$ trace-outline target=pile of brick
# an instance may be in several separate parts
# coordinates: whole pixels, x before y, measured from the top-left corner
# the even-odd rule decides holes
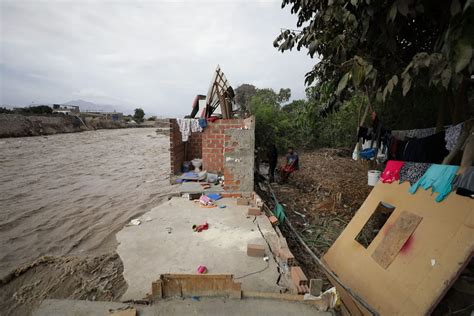
[[[269,215],[268,219],[276,231],[278,236],[278,243],[273,251],[275,256],[282,266],[286,266],[289,272],[288,277],[294,293],[299,294],[305,294],[310,292],[310,284],[308,283],[308,279],[297,262],[294,256],[288,246],[286,239],[282,234],[278,226],[278,219],[273,215]],[[262,210],[263,206],[263,200],[254,192],[250,199],[242,198],[237,198],[237,204],[240,205],[249,206],[246,216],[259,216],[263,214]],[[247,255],[255,257],[265,257],[265,247],[261,245],[249,244],[247,246]]]

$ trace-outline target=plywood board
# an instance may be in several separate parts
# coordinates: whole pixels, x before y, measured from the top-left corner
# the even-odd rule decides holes
[[[423,218],[407,211],[402,211],[402,212],[393,225],[389,230],[371,256],[379,265],[385,269],[390,265],[417,227]]]
[[[241,283],[233,282],[233,275],[215,274],[198,275],[190,274],[166,274],[160,276],[160,279],[152,283],[152,299],[155,300],[163,298],[176,297],[181,297],[204,296],[210,297],[221,296],[227,296],[233,298],[241,298]]]
[[[350,222],[323,258],[326,263],[345,285],[357,294],[381,315],[418,315],[429,314],[436,305],[437,301],[446,293],[463,267],[462,263],[467,262],[474,250],[474,200],[452,193],[439,204],[431,193],[420,188],[414,195],[409,193],[409,182],[388,184],[378,183]],[[375,261],[372,255],[384,241],[385,237],[395,225],[404,210],[422,218],[418,225],[388,266],[384,268]],[[355,238],[381,201],[394,206],[395,210],[381,230],[366,249],[354,239]],[[357,309],[355,301],[350,299],[347,295],[340,295],[346,307],[351,312]],[[361,309],[362,315],[367,313]]]

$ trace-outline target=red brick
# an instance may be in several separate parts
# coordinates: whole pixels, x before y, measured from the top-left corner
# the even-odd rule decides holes
[[[248,244],[247,247],[247,255],[251,257],[264,257],[265,255],[265,246],[263,245],[252,244]]]
[[[273,216],[268,217],[269,220],[273,227],[274,226],[275,226],[279,224],[278,220],[275,216],[271,215]]]
[[[278,254],[281,260],[289,266],[294,266],[296,262],[295,263],[295,258],[294,256],[289,249],[289,248],[284,247],[286,248],[280,248]]]
[[[293,284],[297,286],[309,285],[308,284],[308,280],[305,275],[301,268],[298,266],[294,266],[290,268],[290,273],[292,281]]]

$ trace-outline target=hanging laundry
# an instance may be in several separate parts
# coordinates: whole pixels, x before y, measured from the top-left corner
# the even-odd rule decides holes
[[[382,173],[380,177],[380,180],[384,183],[391,183],[400,179],[400,171],[405,162],[401,161],[398,161],[390,160],[389,162],[388,160],[386,167]]]
[[[200,124],[198,119],[190,119],[191,123],[190,122],[191,126],[191,132],[195,133],[196,132],[202,132],[203,129]]]
[[[446,132],[442,131],[433,135],[419,139],[415,139],[409,140],[404,150],[403,156],[402,160],[407,161],[415,162],[436,163],[441,163],[445,156],[449,154],[446,148],[445,133]]]
[[[192,132],[202,132],[202,129],[199,123],[199,119],[185,119],[177,118],[176,120],[180,130],[183,142],[187,142]]]
[[[203,130],[206,126],[207,128],[207,120],[204,118],[200,118],[199,120],[199,124]]]
[[[474,167],[470,167],[470,168],[466,170],[463,174],[457,176],[455,180],[453,182],[453,188],[456,189],[456,193],[460,195],[469,197],[474,198]]]
[[[403,183],[405,181],[409,181],[411,185],[415,184],[426,172],[431,165],[431,164],[427,163],[423,163],[405,162],[400,171],[400,183]]]
[[[185,119],[177,118],[177,124],[179,125],[180,133],[181,131],[182,140],[183,142],[187,142],[189,137],[191,133],[190,126],[190,121],[189,119]]]
[[[428,137],[435,134],[436,132],[436,128],[432,127],[432,128],[419,129],[415,129],[413,133],[412,134],[410,133],[409,137],[413,137],[420,138]]]
[[[370,132],[368,128],[361,126],[360,126],[358,130],[357,141],[358,141],[362,138],[364,141],[370,139]]]
[[[435,200],[440,203],[452,190],[452,183],[457,171],[460,166],[442,165],[435,164],[430,166],[426,172],[409,190],[410,193],[414,194],[420,186],[426,190],[432,187],[432,192],[439,193]]]
[[[450,151],[452,151],[457,143],[459,137],[461,133],[463,127],[463,123],[461,123],[454,126],[449,127],[446,131],[445,139],[446,143],[446,149]]]

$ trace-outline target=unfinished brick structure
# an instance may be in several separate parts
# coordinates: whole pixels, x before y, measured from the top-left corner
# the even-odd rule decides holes
[[[188,141],[183,143],[176,119],[170,119],[170,148],[171,174],[178,174],[184,161],[188,161],[197,158],[202,158],[203,162],[203,169],[213,173],[217,173],[224,176],[225,181],[224,190],[227,192],[253,192],[253,186],[255,133],[255,121],[253,117],[246,119],[221,119],[214,122],[208,122],[208,126],[204,129],[202,133],[192,133]]]
[[[176,119],[169,119],[170,129],[170,160],[171,174],[178,174],[181,170],[182,165],[184,161],[189,161],[195,158],[202,158],[202,133],[191,133],[188,142],[183,142],[180,130],[178,125]]]

